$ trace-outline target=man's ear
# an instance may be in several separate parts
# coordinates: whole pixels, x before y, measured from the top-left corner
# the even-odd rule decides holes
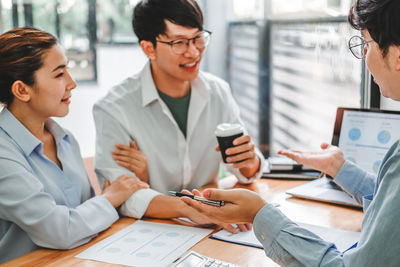
[[[17,80],[12,85],[11,90],[14,96],[14,97],[23,102],[29,102],[31,98],[31,94],[32,88],[24,83],[23,81]]]
[[[145,54],[147,55],[150,60],[152,60],[156,59],[156,55],[155,48],[152,42],[144,40],[143,39],[140,43],[140,45]]]
[[[395,63],[396,63],[395,67],[396,71],[399,71],[400,73],[400,46],[395,46],[395,51],[396,59]]]

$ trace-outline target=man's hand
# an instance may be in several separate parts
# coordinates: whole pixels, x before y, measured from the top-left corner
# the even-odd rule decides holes
[[[147,159],[144,153],[139,150],[137,146],[135,141],[131,141],[129,146],[122,145],[120,144],[116,144],[116,149],[112,151],[113,157],[117,164],[128,169],[129,170],[135,173],[136,176],[142,181],[147,183],[149,178],[148,172],[148,168]]]
[[[240,172],[245,176],[249,178],[255,175],[255,173],[259,170],[260,166],[260,160],[257,156],[255,152],[255,147],[249,135],[245,135],[237,138],[233,141],[234,147],[228,148],[225,152],[227,156],[226,161],[229,163],[233,163],[232,167],[240,169]],[[220,151],[219,145],[215,150]]]
[[[252,223],[256,214],[266,203],[257,193],[244,189],[233,189],[229,190],[213,189],[206,189],[201,196],[211,200],[221,200],[225,201],[225,206],[217,207],[205,204],[199,201],[186,197],[181,198],[183,201],[200,212],[213,220],[228,223],[234,223],[245,224]],[[198,194],[194,191],[193,193]]]
[[[306,152],[289,149],[290,150],[282,150],[278,151],[278,154],[286,156],[294,160],[300,164],[304,165],[313,169],[318,170],[327,174],[331,176],[331,177],[335,177],[343,165],[345,161],[342,151],[338,147],[330,145],[326,143],[321,143],[321,151],[313,152]]]

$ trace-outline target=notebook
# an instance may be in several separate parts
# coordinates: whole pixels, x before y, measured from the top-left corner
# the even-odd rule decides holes
[[[283,156],[276,156],[267,158],[265,163],[263,171],[262,178],[282,179],[293,180],[312,180],[321,177],[321,172],[311,169],[305,166],[299,164],[293,160]]]
[[[338,146],[342,151],[346,160],[352,161],[362,168],[372,173],[377,174],[381,163],[390,146],[400,138],[400,111],[393,111],[369,109],[338,108],[334,128],[332,140],[332,144]],[[335,183],[333,179],[324,177],[290,189],[286,193],[297,197],[350,206],[355,207],[362,207],[353,198],[346,193]]]

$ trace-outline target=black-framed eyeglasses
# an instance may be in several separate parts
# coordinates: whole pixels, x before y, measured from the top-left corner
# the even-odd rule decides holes
[[[365,45],[373,41],[373,40],[366,41],[360,36],[354,35],[356,36],[353,36],[349,39],[348,46],[351,52],[355,57],[359,59],[363,59],[364,57],[364,49]]]
[[[188,50],[190,43],[190,41],[192,41],[196,48],[199,49],[203,49],[208,45],[211,38],[211,32],[205,30],[200,34],[193,38],[188,39],[184,38],[171,41],[164,41],[156,40],[156,43],[157,42],[170,45],[172,50],[174,53],[179,55],[183,54]]]

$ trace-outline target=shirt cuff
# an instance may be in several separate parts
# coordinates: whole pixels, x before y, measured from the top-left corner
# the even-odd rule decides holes
[[[122,215],[139,219],[143,216],[147,209],[152,199],[158,195],[162,194],[152,189],[141,189],[132,194],[131,197],[121,206],[120,211]]]
[[[360,169],[358,166],[347,160],[345,162],[337,174],[334,179],[335,182],[347,192],[352,195],[355,195],[358,189],[358,177],[362,175],[360,173]],[[362,169],[361,172],[363,172]]]
[[[272,242],[276,239],[279,234],[281,230],[285,225],[293,222],[288,219],[283,213],[271,204],[267,204],[261,209],[259,211],[256,215],[253,222],[253,226],[254,232],[257,238],[263,246],[266,251],[271,246]]]
[[[249,184],[253,182],[254,180],[258,179],[262,176],[264,167],[265,167],[265,160],[261,152],[257,149],[256,148],[255,152],[257,156],[260,160],[260,165],[258,170],[253,177],[248,178],[241,173],[240,170],[232,167],[233,164],[228,164],[224,163],[224,166],[226,166],[227,170],[232,173],[237,177],[239,182],[242,184]]]

